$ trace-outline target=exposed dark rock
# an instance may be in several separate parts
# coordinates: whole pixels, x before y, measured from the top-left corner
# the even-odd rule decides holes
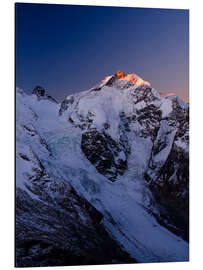
[[[104,127],[105,129],[109,129],[110,128],[110,124],[108,123],[104,123]]]
[[[160,216],[157,217],[159,221],[170,229],[170,224],[174,224],[172,231],[182,236],[182,238],[188,241],[189,239],[189,153],[188,151],[189,135],[188,111],[182,108],[181,107],[176,100],[173,103],[173,110],[169,116],[169,117],[162,120],[169,125],[165,132],[160,134],[161,136],[155,140],[149,164],[149,168],[145,174],[145,180],[149,183],[149,187],[153,193],[157,203],[162,206],[160,209]],[[168,147],[168,154],[165,158],[158,162],[155,162],[155,156]],[[171,146],[169,146],[169,139],[173,131],[175,131]],[[184,146],[179,147],[180,142]]]
[[[135,104],[140,103],[138,102],[144,101],[145,103],[150,105],[150,103],[154,101],[159,100],[157,96],[155,96],[153,91],[151,87],[147,86],[142,86],[138,87],[134,87],[134,90],[131,91],[131,96],[134,103]],[[152,104],[152,106],[156,106],[154,105]]]
[[[90,162],[95,165],[96,169],[102,174],[106,175],[111,181],[115,181],[115,180],[118,175],[122,175],[127,168],[127,151],[122,145],[117,143],[108,135],[100,132],[95,129],[90,129],[82,134],[81,147],[85,155]],[[122,153],[122,158],[118,156]]]
[[[149,186],[153,193],[158,204],[163,205],[166,209],[161,213],[164,217],[165,221],[165,225],[169,224],[173,224],[177,227],[175,232],[182,236],[185,240],[189,241],[189,164],[188,155],[178,147],[173,146],[171,153],[170,153],[166,162],[160,170],[159,175],[155,181],[150,181]],[[148,174],[144,177],[148,177],[148,181],[151,180]]]
[[[54,98],[45,91],[45,89],[40,86],[37,86],[33,89],[32,94],[33,94],[37,96],[38,100],[47,99],[53,102],[58,103]]]
[[[161,116],[161,112],[159,108],[152,104],[149,105],[141,109],[136,111],[137,114],[136,119],[142,127],[142,132],[141,130],[140,136],[145,138],[149,136],[151,137],[152,141],[154,141],[157,135],[158,130],[160,126]]]
[[[71,106],[74,102],[74,96],[69,96],[71,97],[67,98],[64,100],[63,101],[61,104],[60,110],[59,111],[59,115],[62,115],[64,111],[66,111],[68,108],[70,104]]]

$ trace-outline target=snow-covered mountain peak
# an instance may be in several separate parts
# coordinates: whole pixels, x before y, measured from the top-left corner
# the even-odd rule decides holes
[[[127,81],[138,86],[150,86],[150,83],[144,80],[136,74],[133,73],[129,74],[125,74],[123,71],[119,70],[113,75],[112,75],[105,77],[103,81],[105,82],[109,82],[112,78],[116,79],[120,81]]]

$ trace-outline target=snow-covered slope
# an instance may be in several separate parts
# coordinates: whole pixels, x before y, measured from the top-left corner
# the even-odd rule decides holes
[[[79,196],[69,182],[67,175],[64,179],[53,170],[53,172],[46,168],[51,168],[51,164],[55,162],[55,158],[49,146],[46,141],[46,130],[54,132],[53,127],[56,126],[57,130],[66,133],[66,129],[62,131],[60,125],[57,120],[59,107],[49,99],[38,100],[36,96],[28,96],[21,90],[17,88],[16,101],[17,114],[16,131],[16,240],[16,267],[53,266],[92,264],[129,263],[135,262],[109,235],[101,223],[103,215],[98,211],[84,198]],[[105,250],[110,247],[108,254]]]
[[[45,176],[40,170],[41,166],[46,176],[52,179],[52,187],[62,181],[73,188],[79,197],[89,202],[92,207],[102,215],[101,222],[110,236],[114,239],[123,251],[128,253],[131,258],[139,262],[182,261],[187,261],[189,257],[188,242],[188,214],[187,210],[188,204],[188,107],[178,101],[177,98],[163,97],[146,82],[140,78],[116,73],[89,90],[69,96],[60,105],[47,99],[39,99],[35,95],[29,96],[18,90],[17,99],[17,157],[16,172],[17,187],[24,191],[34,200],[41,199],[36,191],[29,187],[28,175],[37,184],[42,182]],[[46,193],[57,201],[58,195],[52,195],[52,189],[47,189]],[[127,256],[122,255],[123,261],[128,260]],[[42,188],[40,183],[38,191]],[[87,236],[87,242],[91,241]]]

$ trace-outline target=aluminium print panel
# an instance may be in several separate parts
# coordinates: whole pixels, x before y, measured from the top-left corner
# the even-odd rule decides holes
[[[189,261],[189,127],[188,58],[189,10],[64,5],[15,3],[16,19],[16,182],[16,216],[15,263],[16,267],[29,267],[85,265]]]

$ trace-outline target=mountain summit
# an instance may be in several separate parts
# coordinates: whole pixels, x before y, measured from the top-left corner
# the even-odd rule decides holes
[[[137,85],[138,86],[142,86],[147,85],[145,86],[150,86],[150,83],[146,81],[145,81],[140,77],[138,75],[131,73],[133,74],[125,74],[123,71],[119,70],[114,74],[116,75],[111,75],[104,78],[104,81],[109,81],[112,77],[116,77],[119,80],[123,80],[128,81],[132,83]]]

